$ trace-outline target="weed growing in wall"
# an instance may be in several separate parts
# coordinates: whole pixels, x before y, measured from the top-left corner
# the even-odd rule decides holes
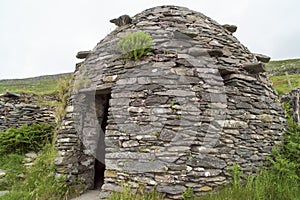
[[[184,200],[195,200],[196,196],[195,196],[193,188],[189,187],[183,192],[182,196]]]
[[[75,92],[79,92],[82,88],[83,89],[90,87],[92,82],[91,81],[89,78],[89,73],[88,75],[87,67],[85,65],[81,65],[79,69],[80,73],[76,78],[73,83],[73,88],[72,88]]]
[[[58,82],[58,93],[59,101],[56,106],[56,109],[55,116],[58,124],[60,124],[66,113],[66,111],[65,109],[67,105],[67,100],[70,94],[71,88],[71,87],[70,83],[73,78],[73,76],[69,78],[71,79],[65,79],[67,80],[61,79]]]
[[[231,174],[233,179],[232,181],[233,187],[239,187],[240,185],[240,184],[241,179],[242,171],[239,165],[235,163],[233,163],[233,166],[228,169],[229,173]]]
[[[153,44],[151,36],[147,33],[142,31],[138,32],[137,32],[130,34],[127,35],[119,41],[118,45],[119,47],[122,51],[126,58],[131,59],[137,60],[148,53],[151,52]]]

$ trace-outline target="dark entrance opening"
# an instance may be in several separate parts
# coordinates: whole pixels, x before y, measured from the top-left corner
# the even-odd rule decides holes
[[[109,101],[111,97],[111,94],[106,91],[97,91],[96,95],[95,96],[95,102],[96,112],[98,120],[98,122],[102,129],[100,135],[98,142],[97,151],[97,155],[95,160],[94,169],[94,189],[100,189],[101,187],[104,183],[105,160],[105,141],[104,143],[106,127],[108,123],[108,119]]]

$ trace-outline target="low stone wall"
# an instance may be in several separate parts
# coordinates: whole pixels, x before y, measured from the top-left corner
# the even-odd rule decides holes
[[[40,106],[38,102],[41,100],[55,100],[55,97],[39,97],[35,95],[31,94],[25,94],[8,93],[0,95],[0,131],[4,131],[11,127],[19,127],[25,124],[31,124],[40,122],[51,123],[55,124],[55,117],[54,115],[55,111],[55,107],[51,106]]]
[[[292,117],[295,122],[300,123],[300,88],[296,88],[298,89],[294,89],[288,93],[284,95],[281,99],[282,102],[289,102],[291,109],[292,113]]]

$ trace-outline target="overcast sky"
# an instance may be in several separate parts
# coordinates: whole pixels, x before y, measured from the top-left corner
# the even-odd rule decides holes
[[[193,10],[201,12],[222,24],[228,23],[238,25],[238,30],[234,35],[253,52],[265,54],[271,56],[273,60],[295,58],[300,58],[300,0],[294,0],[180,0],[111,0],[107,1],[93,0],[0,0],[0,79],[19,78],[61,73],[74,71],[76,62],[80,62],[75,57],[77,52],[83,50],[92,50],[96,44],[116,27],[108,21],[125,13],[132,16],[154,6],[163,5],[175,5],[187,7]]]

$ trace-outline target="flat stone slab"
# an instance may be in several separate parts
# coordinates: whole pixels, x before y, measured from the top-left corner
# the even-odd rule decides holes
[[[9,193],[9,191],[0,191],[0,197],[1,197]]]
[[[85,59],[91,52],[92,51],[81,51],[77,53],[76,58],[81,59]]]
[[[6,175],[6,172],[5,171],[0,169],[0,177],[2,177]]]
[[[13,97],[17,98],[21,96],[20,94],[13,92],[5,92],[7,93],[0,95],[4,97],[10,97],[8,98]]]
[[[258,61],[265,62],[263,63],[268,63],[269,62],[271,58],[268,56],[260,54],[254,54]]]
[[[147,172],[166,172],[167,170],[167,169],[164,163],[159,161],[155,161],[157,160],[150,162],[144,162],[146,163],[141,162],[133,161],[126,162],[124,165],[124,170],[130,172],[146,173]]]
[[[222,26],[224,27],[222,28],[224,28],[230,32],[231,33],[232,33],[236,32],[237,28],[237,26],[233,25],[226,24]]]
[[[265,69],[263,64],[260,62],[256,63],[245,63],[243,66],[244,69],[250,73],[255,74],[263,72],[266,72],[266,69]]]

